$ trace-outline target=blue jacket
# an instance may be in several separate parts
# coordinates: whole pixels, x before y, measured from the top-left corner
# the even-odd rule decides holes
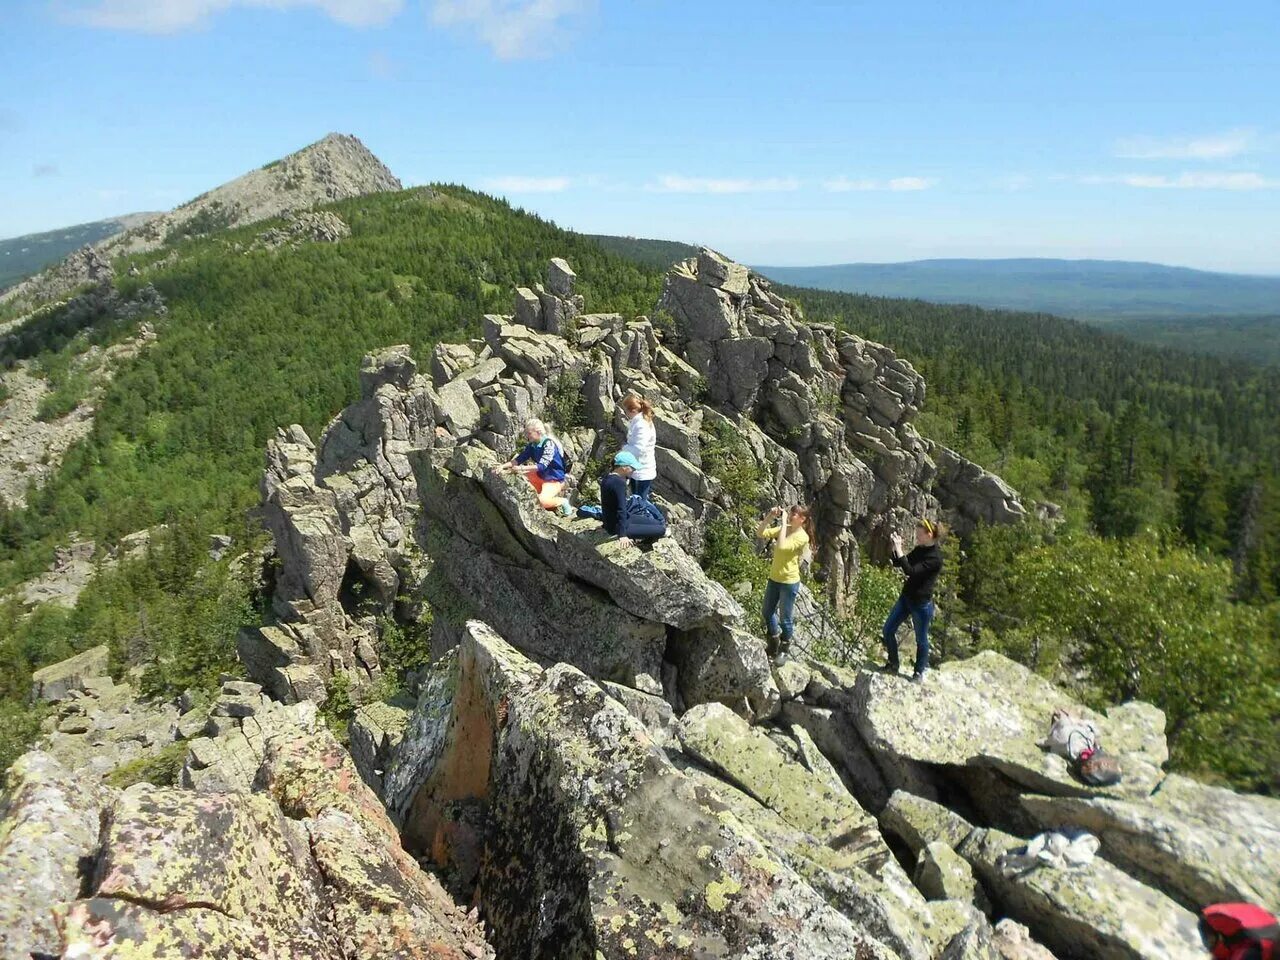
[[[544,438],[540,441],[528,443],[513,461],[517,464],[533,461],[537,463],[537,472],[542,481],[564,481],[566,476],[563,457],[563,451],[558,442],[551,438]]]

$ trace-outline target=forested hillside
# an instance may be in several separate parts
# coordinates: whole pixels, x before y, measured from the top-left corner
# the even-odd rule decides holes
[[[1065,504],[1068,522],[1059,530],[994,531],[954,549],[938,649],[946,656],[992,645],[1059,677],[1085,676],[1088,696],[1099,703],[1141,695],[1170,710],[1176,765],[1256,789],[1276,789],[1280,626],[1274,604],[1280,569],[1274,562],[1280,513],[1276,489],[1280,387],[1274,374],[1146,348],[1053,318],[794,290],[812,320],[828,319],[896,347],[926,374],[930,392],[919,428],[1007,477],[1027,494]],[[145,689],[168,694],[208,684],[232,665],[234,627],[257,616],[242,571],[203,553],[208,533],[230,533],[238,552],[255,544],[254,507],[264,443],[278,425],[300,422],[313,435],[356,394],[359,359],[369,349],[404,341],[423,359],[437,340],[475,336],[482,313],[509,311],[512,287],[540,280],[548,257],[566,256],[592,309],[650,313],[663,281],[657,264],[628,262],[588,239],[460,187],[444,186],[356,198],[330,207],[352,230],[345,240],[264,249],[253,240],[267,224],[196,238],[116,264],[123,294],[151,282],[168,305],[156,342],[121,370],[99,403],[94,430],[23,510],[0,509],[0,586],[14,585],[43,569],[72,532],[106,545],[138,529],[168,524],[149,553],[104,572],[71,612],[48,608],[25,619],[16,600],[0,608],[0,762],[6,763],[39,720],[24,704],[32,668],[95,643],[110,643],[119,665],[146,664]],[[84,349],[87,334],[66,343],[56,310],[23,332],[23,350],[54,371],[65,352]],[[858,643],[874,636],[885,584],[869,572],[863,622],[848,625]],[[1230,699],[1191,683],[1199,679],[1237,691]],[[131,333],[127,325],[91,335],[118,339]]]
[[[633,262],[654,270],[665,271],[671,264],[697,254],[698,247],[683,242],[607,235],[586,235],[606,250]]]

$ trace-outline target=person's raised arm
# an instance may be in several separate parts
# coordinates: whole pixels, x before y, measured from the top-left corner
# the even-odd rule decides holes
[[[765,536],[771,522],[782,514],[782,510],[780,506],[775,506],[768,512],[758,525],[755,535],[757,539],[763,539]]]

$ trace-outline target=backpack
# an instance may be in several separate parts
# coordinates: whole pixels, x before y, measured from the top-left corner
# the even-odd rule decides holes
[[[1276,949],[1277,939],[1280,939],[1280,921],[1261,907],[1247,903],[1221,903],[1207,906],[1200,913],[1200,932],[1206,946],[1216,960],[1280,960],[1280,953]]]
[[[1122,778],[1122,770],[1118,759],[1114,754],[1106,752],[1099,745],[1091,749],[1084,750],[1076,760],[1076,772],[1082,781],[1092,786],[1110,786],[1120,782]]]

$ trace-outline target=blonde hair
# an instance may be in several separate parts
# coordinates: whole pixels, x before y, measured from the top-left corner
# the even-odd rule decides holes
[[[526,431],[532,430],[538,433],[541,440],[550,440],[560,448],[563,453],[564,445],[562,441],[552,433],[552,424],[535,417],[531,417],[525,421],[524,427]]]
[[[630,391],[623,397],[622,404],[625,410],[637,409],[648,421],[652,421],[654,416],[654,408],[651,402],[633,391]]]

